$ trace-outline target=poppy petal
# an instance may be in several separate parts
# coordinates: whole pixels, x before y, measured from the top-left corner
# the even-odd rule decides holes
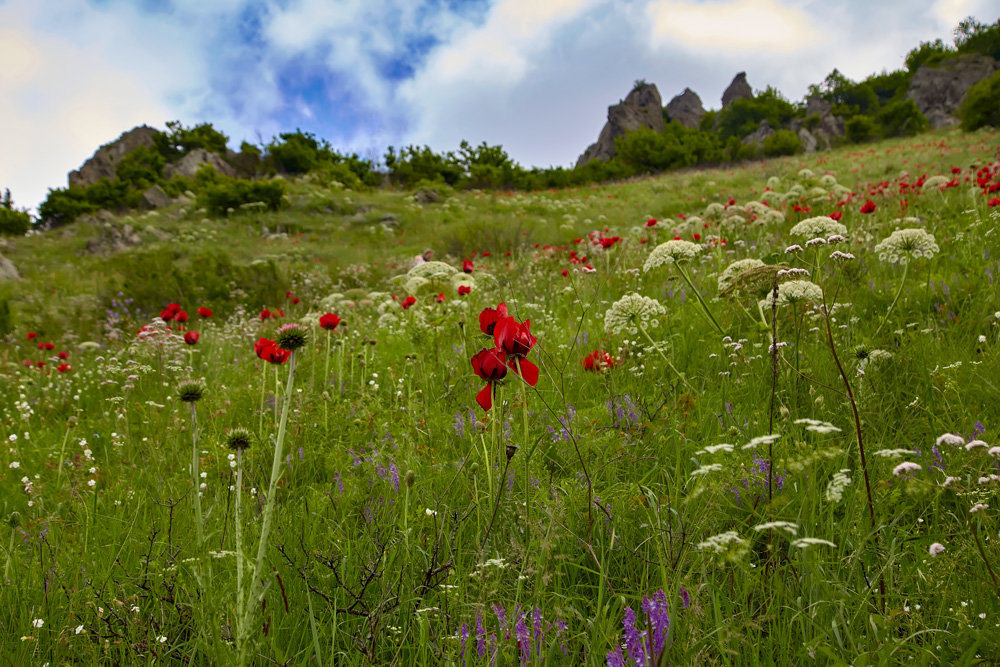
[[[534,387],[537,383],[539,376],[539,368],[533,363],[523,358],[518,361],[521,376],[528,385]]]
[[[476,394],[476,400],[483,409],[488,412],[492,406],[492,384],[488,384]]]

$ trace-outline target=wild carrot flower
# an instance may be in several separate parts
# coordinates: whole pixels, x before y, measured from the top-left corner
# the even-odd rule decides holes
[[[659,317],[666,315],[666,308],[656,300],[635,293],[631,293],[624,296],[613,304],[605,315],[605,331],[614,334],[628,333],[632,334],[637,333],[637,327],[657,327],[659,323]]]
[[[718,291],[721,293],[726,291],[731,287],[738,276],[745,271],[762,266],[764,262],[755,258],[746,258],[732,263],[718,276]]]
[[[826,238],[834,235],[845,236],[848,232],[846,226],[839,222],[827,216],[818,216],[804,219],[791,228],[790,234],[801,238],[812,239],[818,237]]]
[[[942,553],[947,549],[940,543],[936,542],[930,545],[929,550],[929,554],[934,557]]]
[[[814,283],[804,280],[792,280],[778,285],[777,307],[801,303],[821,303],[823,299],[822,289]],[[770,309],[774,300],[774,295],[772,291],[759,304],[765,311]]]
[[[693,259],[700,253],[702,246],[692,242],[674,239],[657,246],[646,260],[643,269],[646,272],[664,265],[683,262]]]
[[[913,228],[894,231],[891,235],[877,244],[874,249],[880,260],[892,263],[907,263],[912,260],[923,257],[932,258],[940,249],[935,240],[934,236],[921,228]]]

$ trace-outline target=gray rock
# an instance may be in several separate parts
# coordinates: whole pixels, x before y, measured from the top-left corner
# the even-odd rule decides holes
[[[425,204],[437,203],[441,202],[443,198],[437,191],[429,188],[421,188],[412,195],[414,202]]]
[[[98,236],[89,240],[86,245],[86,252],[90,254],[105,255],[116,253],[141,244],[141,238],[129,224],[123,225],[106,224],[100,230]]]
[[[765,119],[760,124],[757,130],[742,139],[742,143],[746,145],[752,144],[760,147],[765,139],[769,137],[775,133],[775,130],[770,126],[769,122]]]
[[[178,162],[166,165],[164,169],[164,177],[170,179],[179,176],[193,178],[198,170],[204,165],[209,164],[221,175],[232,177],[236,174],[235,170],[220,156],[205,149],[200,148],[191,151],[182,157]]]
[[[95,183],[102,178],[115,179],[117,163],[129,153],[142,146],[153,147],[153,137],[159,132],[154,128],[143,125],[126,132],[121,135],[114,141],[100,147],[93,156],[77,170],[69,173],[68,180],[70,186],[86,187]]]
[[[681,94],[676,96],[666,105],[665,110],[670,120],[678,122],[685,127],[689,129],[697,128],[701,119],[705,115],[705,110],[699,96],[688,87]]]
[[[153,185],[142,194],[141,203],[141,207],[145,209],[153,209],[165,207],[171,203],[171,199],[163,190],[159,185]]]
[[[753,99],[753,91],[747,81],[745,72],[739,72],[734,78],[722,95],[722,107],[726,108],[738,99]]]
[[[803,148],[806,153],[813,153],[817,151],[818,145],[817,139],[804,127],[797,128],[797,134],[802,144]]]
[[[958,120],[955,116],[971,86],[989,76],[1000,67],[1000,63],[990,57],[979,54],[965,54],[947,59],[935,66],[923,65],[914,73],[905,97],[913,100],[917,107],[928,119],[934,129],[958,124]]]
[[[806,117],[815,115],[819,117],[819,123],[811,132],[819,141],[822,136],[829,146],[831,138],[844,136],[845,130],[845,123],[844,118],[832,115],[832,105],[821,97],[815,96],[806,99]]]
[[[3,282],[20,279],[20,275],[12,261],[0,254],[0,282]]]
[[[576,167],[580,167],[595,159],[606,161],[611,159],[616,153],[614,145],[615,139],[641,127],[648,127],[658,132],[662,132],[664,127],[662,101],[656,85],[644,84],[633,89],[624,100],[608,109],[607,120],[596,143],[589,146],[576,162]]]

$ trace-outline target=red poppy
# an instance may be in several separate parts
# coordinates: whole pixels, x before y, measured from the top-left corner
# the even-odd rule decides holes
[[[34,365],[31,359],[26,359],[22,361],[22,366],[26,367],[30,367]]]
[[[494,333],[494,340],[496,347],[502,349],[508,357],[508,366],[516,372],[531,386],[536,386],[540,369],[525,358],[538,339],[530,333],[530,320],[521,323],[512,317],[504,317],[495,324]]]
[[[72,370],[72,366],[68,363],[61,363],[57,368],[58,373],[64,373],[68,372]]]
[[[47,365],[45,361],[38,361],[34,364],[39,368],[41,368]]]
[[[473,273],[474,265],[471,260],[464,260],[463,263],[462,269],[464,273],[469,274]]]
[[[837,221],[841,220],[843,216],[843,212],[838,210],[830,214],[829,217],[834,220]]]
[[[254,350],[259,358],[273,364],[282,364],[290,357],[290,351],[279,347],[275,341],[265,338],[261,338],[255,343]]]
[[[329,331],[335,330],[342,320],[338,315],[331,313],[327,313],[319,317],[319,323],[322,328]]]
[[[189,331],[184,334],[184,340],[187,345],[195,345],[198,341],[200,337],[200,334],[194,331]]]
[[[445,301],[445,297],[444,293],[439,293],[436,298],[436,299],[438,303],[442,303]]]
[[[589,265],[583,265],[580,270],[584,273],[596,273],[596,270],[593,266]]]
[[[561,272],[562,276],[566,277],[570,274],[569,273],[568,269],[563,269]]]
[[[860,211],[863,214],[868,214],[873,212],[876,210],[876,206],[874,202],[870,199],[866,199],[866,202],[861,206]]]
[[[267,348],[276,345],[275,341],[262,337],[254,344],[254,350],[257,356],[261,359],[265,359],[265,352]]]
[[[650,219],[646,221],[646,227],[652,227],[656,225],[658,221],[655,219]]]
[[[282,309],[278,308],[279,309],[275,309],[272,313],[272,317],[277,318],[283,318],[285,317],[285,313]]]
[[[297,297],[292,297],[291,299],[291,303],[294,305],[296,305],[300,303],[300,299]]]
[[[993,197],[987,202],[987,206],[992,207],[1000,206],[1000,197]]]
[[[37,337],[37,333],[36,333],[32,331],[27,333],[27,340],[35,340]]]
[[[213,311],[206,307],[199,307],[197,311],[198,315],[204,318],[209,318],[213,316]]]
[[[170,321],[173,319],[175,312],[171,310],[166,309],[160,312],[160,318],[166,321]]]
[[[616,362],[615,358],[605,351],[598,349],[589,354],[580,362],[584,367],[585,370],[592,371],[599,371],[615,367]]]
[[[272,313],[269,309],[265,308],[261,312],[259,317],[261,321],[265,321],[275,316]]]
[[[482,350],[472,357],[471,361],[474,372],[479,377],[487,381],[487,385],[477,393],[476,400],[485,411],[489,411],[492,406],[492,400],[495,383],[505,377],[508,369],[506,355],[502,349],[496,348]]]
[[[464,296],[470,294],[471,290],[471,287],[467,285],[459,285],[457,289],[458,296]]]
[[[498,321],[508,316],[507,308],[505,303],[500,303],[496,309],[491,308],[487,308],[482,311],[479,316],[479,321],[481,330],[485,335],[494,336],[494,328]]]
[[[189,317],[186,311],[181,310],[177,312],[174,316],[174,320],[179,323],[184,323],[188,321]]]
[[[69,355],[68,352],[64,351],[60,351],[57,355],[59,359],[63,360],[68,359]]]
[[[54,343],[49,342],[40,342],[38,345],[38,349],[42,349],[52,351],[55,347]]]
[[[407,309],[416,303],[416,299],[413,295],[409,295],[401,302],[401,306],[404,310]]]

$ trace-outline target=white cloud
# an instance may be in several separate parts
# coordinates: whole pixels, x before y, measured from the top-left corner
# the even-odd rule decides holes
[[[661,47],[679,44],[708,54],[720,51],[741,52],[791,53],[823,41],[823,35],[807,12],[797,7],[786,5],[777,0],[725,0],[702,3],[685,0],[655,0],[646,7],[650,22],[650,31],[653,43]]]

